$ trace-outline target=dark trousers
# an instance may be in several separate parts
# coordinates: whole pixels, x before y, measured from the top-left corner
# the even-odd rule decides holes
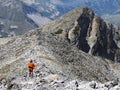
[[[29,77],[33,77],[33,68],[29,67]]]

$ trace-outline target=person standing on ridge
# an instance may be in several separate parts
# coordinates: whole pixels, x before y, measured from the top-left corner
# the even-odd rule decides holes
[[[33,77],[33,70],[35,67],[35,65],[31,59],[29,63],[28,62],[29,73],[29,77]]]

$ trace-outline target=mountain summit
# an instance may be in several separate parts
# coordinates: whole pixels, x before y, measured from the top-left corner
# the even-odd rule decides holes
[[[119,57],[120,39],[120,31],[119,27],[114,26],[111,24],[107,23],[102,19],[96,15],[94,13],[92,10],[86,7],[84,7],[80,9],[78,8],[72,11],[67,14],[66,14],[62,17],[59,18],[59,19],[44,27],[43,26],[43,31],[46,31],[51,32],[56,35],[66,40],[71,44],[76,46],[81,50],[85,52],[96,56],[101,56],[110,59],[114,61],[119,61]]]
[[[50,88],[47,90],[61,90],[61,86],[63,90],[67,90],[71,85],[69,87],[69,83],[72,83],[71,81],[75,81],[73,83],[72,85],[75,85],[75,88],[79,88],[81,79],[83,81],[90,81],[95,80],[99,82],[103,82],[115,80],[119,79],[120,74],[119,69],[120,71],[120,67],[119,63],[115,63],[113,58],[120,53],[119,52],[116,54],[114,50],[119,51],[119,34],[117,26],[115,30],[114,25],[106,24],[100,17],[96,16],[92,10],[86,7],[82,7],[84,8],[77,8],[73,10],[56,20],[34,31],[32,31],[23,35],[7,39],[5,43],[1,43],[0,48],[0,59],[1,63],[0,70],[0,76],[1,80],[0,87],[9,88],[7,89],[16,88],[21,88],[24,90],[27,88],[31,88],[37,90],[41,90],[39,89],[45,90],[42,88]],[[37,66],[34,72],[34,77],[33,79],[29,79],[27,70],[27,62],[32,59],[35,62]],[[92,54],[104,57],[106,58],[104,58],[93,56]],[[112,82],[110,85],[119,85],[118,84],[118,80],[117,83],[113,84]],[[109,85],[108,84],[105,88],[109,89]],[[113,59],[113,61],[106,59],[107,58]],[[103,88],[102,85],[101,87],[97,87],[99,88]],[[81,83],[85,83],[87,82],[83,82]],[[42,68],[39,67],[42,66]],[[114,31],[115,33],[112,32]],[[113,35],[115,34],[116,36]],[[5,40],[4,38],[3,41]],[[72,89],[75,90],[77,89]]]

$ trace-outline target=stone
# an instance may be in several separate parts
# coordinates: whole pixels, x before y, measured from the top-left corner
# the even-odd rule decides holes
[[[90,87],[94,89],[96,89],[96,83],[97,82],[93,81],[90,83]]]

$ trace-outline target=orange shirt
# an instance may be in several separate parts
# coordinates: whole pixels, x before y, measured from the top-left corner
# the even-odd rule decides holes
[[[35,68],[35,65],[31,62],[29,62],[28,65],[28,67],[33,68]]]

